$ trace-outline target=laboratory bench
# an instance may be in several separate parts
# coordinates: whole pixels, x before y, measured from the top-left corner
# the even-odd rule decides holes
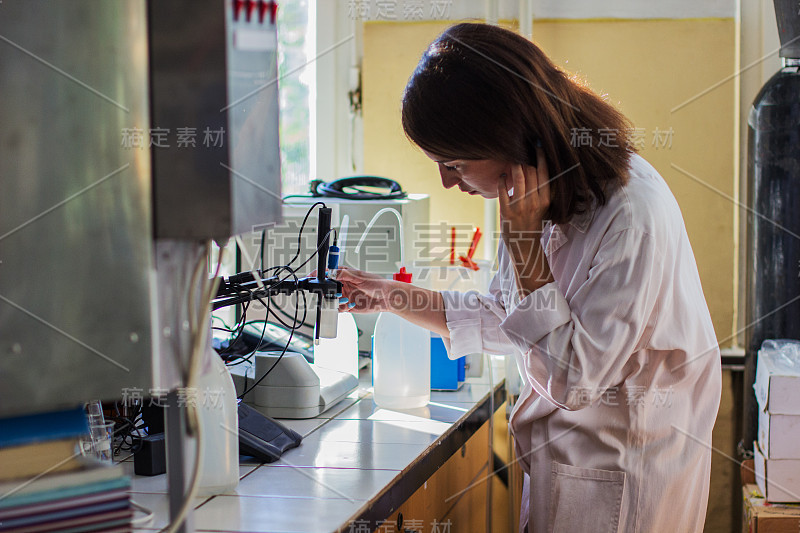
[[[487,473],[494,470],[489,435],[505,435],[505,396],[502,361],[492,364],[493,386],[486,369],[481,377],[469,378],[457,392],[432,392],[429,405],[423,408],[405,411],[382,409],[373,403],[368,376],[363,370],[358,390],[315,419],[280,420],[305,437],[299,447],[287,451],[279,461],[263,464],[243,459],[239,467],[240,483],[226,494],[196,499],[192,525],[197,531],[264,532],[317,532],[416,531],[420,533],[483,530],[489,506],[501,503],[503,484]],[[131,499],[154,512],[154,520],[136,527],[138,531],[157,530],[166,526],[169,520],[166,475],[147,477],[133,475],[132,460],[121,461],[132,478]],[[507,527],[507,511],[497,518]]]

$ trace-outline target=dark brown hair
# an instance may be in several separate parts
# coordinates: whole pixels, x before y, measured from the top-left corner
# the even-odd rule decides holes
[[[568,222],[572,216],[590,209],[594,198],[602,206],[611,186],[625,184],[630,155],[634,148],[629,145],[630,124],[625,116],[590,90],[575,81],[554,65],[536,45],[516,33],[493,25],[474,23],[461,23],[448,28],[426,50],[405,89],[402,105],[402,122],[405,133],[413,142],[428,152],[450,159],[492,159],[506,162],[536,165],[536,143],[540,140],[550,173],[551,204],[547,218],[556,223]]]

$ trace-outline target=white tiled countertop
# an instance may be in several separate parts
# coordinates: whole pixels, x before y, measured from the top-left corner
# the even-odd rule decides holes
[[[193,520],[196,531],[253,532],[314,532],[327,533],[350,530],[355,521],[369,523],[371,531],[418,487],[487,420],[490,412],[489,378],[486,370],[481,378],[469,378],[460,390],[453,392],[432,392],[429,405],[420,409],[402,411],[382,409],[372,401],[368,375],[363,375],[359,389],[320,417],[306,420],[280,420],[305,437],[299,447],[287,451],[279,461],[265,464],[243,462],[240,466],[240,483],[235,489],[226,494],[197,499]],[[168,524],[166,475],[147,477],[133,475],[133,463],[128,460],[125,464],[132,478],[131,499],[154,512],[153,520],[140,526],[138,531],[157,530]],[[502,401],[502,363],[493,364],[495,410]]]

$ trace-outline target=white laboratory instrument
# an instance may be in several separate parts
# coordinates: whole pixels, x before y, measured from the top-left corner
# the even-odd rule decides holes
[[[243,396],[243,401],[265,415],[276,418],[302,419],[318,416],[343,399],[358,387],[358,380],[349,373],[313,366],[300,354],[288,351],[280,358],[281,352],[257,352],[254,358],[255,363],[245,363],[230,368],[238,396],[248,388],[253,388]],[[255,387],[251,386],[258,380],[262,380]]]

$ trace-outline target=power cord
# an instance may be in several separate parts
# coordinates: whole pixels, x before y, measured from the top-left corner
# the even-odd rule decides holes
[[[131,505],[140,512],[144,514],[144,516],[132,519],[131,518],[130,525],[140,525],[148,523],[153,520],[154,516],[154,512],[148,508],[144,506],[133,500],[130,500]]]
[[[313,180],[310,185],[312,196],[340,198],[354,200],[382,200],[401,199],[407,196],[398,182],[387,178],[368,175],[341,178],[328,183],[320,180]],[[363,187],[387,189],[387,192],[376,192]]]
[[[296,197],[308,198],[321,197],[339,198],[353,200],[390,200],[407,198],[407,195],[397,181],[383,177],[368,175],[341,178],[330,182],[315,180],[310,181],[310,195],[286,195],[284,199]],[[383,189],[387,192],[378,192],[369,189]]]
[[[253,277],[258,283],[258,288],[248,289],[234,283],[233,288],[242,292],[249,299],[244,303],[240,320],[233,329],[223,322],[224,327],[215,329],[234,334],[227,347],[218,352],[226,361],[226,366],[234,366],[250,361],[262,343],[266,333],[267,325],[271,317],[290,332],[280,356],[264,374],[249,387],[245,386],[245,390],[237,397],[241,399],[263,380],[275,368],[287,351],[298,328],[307,325],[308,304],[304,290],[294,294],[294,316],[287,313],[275,303],[274,307],[291,322],[285,322],[273,309],[273,301],[267,290],[292,278],[296,284],[299,280],[297,273],[314,258],[329,239],[331,232],[334,236],[334,245],[339,234],[335,228],[331,229],[315,250],[298,266],[291,266],[299,259],[302,248],[302,235],[310,215],[317,206],[326,207],[325,202],[316,202],[309,207],[298,232],[297,249],[294,255],[287,264],[264,268],[264,244],[266,235],[263,229],[260,250],[260,271],[251,271]],[[250,303],[256,299],[266,308],[266,315],[260,338],[253,349],[245,355],[231,354],[243,333],[246,325],[256,321],[248,322],[247,313]],[[270,282],[263,280],[266,274],[274,271],[275,279]],[[300,316],[300,300],[301,296],[303,300],[302,320]],[[237,238],[237,243],[241,249],[242,245]]]
[[[221,245],[213,278],[209,279],[206,275],[201,287],[203,298],[201,302],[199,317],[195,316],[194,297],[194,283],[190,280],[188,302],[192,349],[186,375],[186,381],[188,388],[196,388],[196,381],[198,377],[203,348],[210,325],[211,303],[219,284],[219,276],[225,248]],[[197,410],[197,405],[192,402],[187,402],[186,406],[187,424],[188,433],[195,438],[195,454],[191,471],[192,473],[183,502],[177,515],[167,527],[162,530],[167,533],[175,533],[185,521],[198,491],[202,468],[203,444],[203,422]],[[198,259],[191,280],[195,281],[210,254],[211,247],[209,242],[204,252]]]

